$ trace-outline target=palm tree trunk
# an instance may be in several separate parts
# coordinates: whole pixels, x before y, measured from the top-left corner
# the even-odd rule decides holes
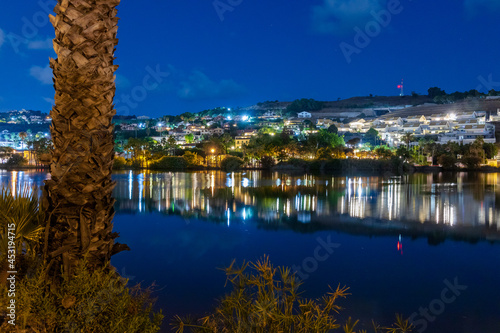
[[[47,226],[45,236],[44,258],[54,265],[53,269],[59,272],[62,263],[64,273],[69,274],[82,258],[87,257],[91,266],[108,265],[112,254],[120,250],[121,245],[113,241],[118,235],[112,232],[112,221],[114,214],[112,192],[115,185],[111,178],[114,150],[112,118],[115,114],[113,100],[115,93],[114,73],[118,66],[113,64],[115,47],[118,41],[116,37],[118,20],[116,7],[121,0],[59,0],[54,10],[57,15],[50,18],[55,30],[54,48],[58,58],[49,62],[54,73],[55,104],[50,113],[52,120],[51,131],[54,147],[50,165],[51,179],[46,182],[43,201],[47,216]]]

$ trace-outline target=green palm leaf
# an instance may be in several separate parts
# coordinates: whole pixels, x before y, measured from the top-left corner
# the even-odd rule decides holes
[[[3,261],[6,257],[9,239],[9,226],[14,225],[15,241],[16,249],[18,255],[23,253],[31,256],[35,255],[35,251],[38,245],[43,229],[41,224],[42,220],[42,215],[39,210],[39,202],[37,194],[37,188],[25,187],[16,193],[12,193],[9,189],[5,189],[0,190],[0,261]]]

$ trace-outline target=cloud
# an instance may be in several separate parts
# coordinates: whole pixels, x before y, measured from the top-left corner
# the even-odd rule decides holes
[[[34,40],[29,42],[27,46],[29,48],[27,49],[38,50],[49,50],[53,49],[53,43],[52,38],[48,38],[44,40]]]
[[[245,93],[245,88],[234,81],[230,79],[225,79],[218,82],[211,79],[205,74],[202,72],[194,69],[188,77],[180,81],[180,86],[177,91],[178,98],[189,100],[198,100],[216,98],[224,99],[238,96]]]
[[[474,18],[479,14],[485,13],[493,11],[500,11],[500,1],[496,0],[464,0],[464,5],[466,13],[470,18]]]
[[[370,12],[380,10],[386,1],[382,0],[323,0],[323,5],[313,6],[311,15],[313,32],[314,31],[318,33],[342,35],[352,32],[353,27],[360,25],[364,25],[372,18]]]
[[[47,97],[43,97],[43,100],[52,105],[56,104],[55,103],[55,100],[52,98]]]
[[[30,71],[30,75],[32,76],[43,84],[52,84],[53,82],[53,73],[51,68],[50,68],[48,64],[46,67],[35,66],[31,67]]]
[[[2,29],[0,29],[0,48],[1,48],[5,40],[5,35]]]

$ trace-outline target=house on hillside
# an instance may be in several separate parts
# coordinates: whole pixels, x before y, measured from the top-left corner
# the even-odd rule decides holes
[[[405,124],[402,126],[402,130],[404,133],[408,133],[413,134],[418,132],[421,124],[418,122],[412,122]]]
[[[224,134],[224,129],[222,128],[212,128],[214,129],[209,129],[210,136],[211,135],[215,135],[219,136],[223,134]]]
[[[398,145],[399,144],[399,140],[400,134],[399,134],[396,132],[390,133],[392,132],[384,132],[380,134],[382,140],[386,142],[388,146],[393,147]]]
[[[200,126],[199,132],[198,130],[199,135],[204,136],[208,136],[212,135],[210,133],[210,129],[203,126],[201,128]]]
[[[121,130],[124,131],[133,131],[138,129],[138,124],[129,124],[123,123],[119,125]]]
[[[437,134],[451,131],[453,127],[452,123],[447,121],[441,120],[443,121],[432,121],[428,124],[430,133],[428,134]]]
[[[29,118],[29,122],[32,123],[42,123],[42,116],[36,115],[31,115]]]
[[[358,120],[351,121],[349,124],[349,126],[353,132],[361,132],[364,126],[366,121],[363,119],[356,119]]]
[[[488,119],[492,122],[500,122],[500,109],[497,109],[497,114],[491,113],[490,115],[490,119]]]
[[[422,135],[426,135],[430,134],[431,130],[429,125],[420,124],[419,129],[418,128],[417,132]]]
[[[275,113],[276,112],[270,111],[266,111],[265,113],[258,117],[258,118],[263,119],[274,119],[279,117],[280,116]]]
[[[403,119],[400,117],[389,117],[391,118],[386,118],[381,120],[387,125],[392,126],[397,125],[395,126],[401,125],[405,124],[404,123]]]
[[[418,123],[425,124],[427,123],[427,120],[424,115],[411,115],[413,116],[409,116],[404,119],[406,123],[415,123],[420,124]]]
[[[372,127],[381,135],[381,133],[385,132],[387,127],[388,126],[383,123],[375,123],[375,121]]]
[[[299,118],[297,119],[289,119],[284,122],[285,127],[286,126],[297,125],[304,125],[304,124],[307,120],[303,118],[299,119]]]
[[[477,118],[486,117],[487,113],[486,111],[474,111],[475,117]]]
[[[178,123],[177,122],[177,126],[184,126],[188,127],[186,126],[192,126],[190,125],[192,124],[187,121],[182,121]]]
[[[335,123],[336,128],[337,126],[338,132],[341,136],[342,135],[348,132],[351,132],[352,130],[350,126],[346,124],[340,123]]]
[[[254,136],[258,134],[258,131],[255,129],[244,129],[246,130],[241,130],[237,131],[239,136]]]
[[[6,147],[15,148],[16,146],[15,142],[4,137],[5,138],[0,137],[0,147]]]
[[[450,132],[444,133],[439,136],[439,143],[444,144],[448,142],[455,142],[463,144],[468,144],[474,142],[478,137],[482,137],[485,143],[496,143],[495,132],[495,126],[491,124],[480,124],[478,125],[466,125],[465,128],[456,130]]]
[[[478,136],[482,136],[487,137],[493,136],[494,138],[495,130],[495,126],[492,124],[479,124],[475,125],[466,125],[463,129],[466,133],[470,134],[474,134]]]
[[[298,118],[311,118],[312,116],[312,114],[311,113],[306,111],[301,111],[303,112],[298,113]]]
[[[455,113],[455,118],[456,120],[467,119],[472,119],[476,118],[476,115],[473,110],[472,112],[466,111],[461,111],[463,112],[459,112]]]
[[[334,125],[334,121],[330,119],[324,118],[320,118],[322,119],[317,119],[316,124],[316,126],[321,128],[328,129],[333,123]]]
[[[371,128],[375,126],[378,122],[375,121],[377,120],[370,119],[366,120],[366,118],[364,124],[360,132],[365,133]]]
[[[241,149],[244,145],[246,145],[250,142],[251,136],[236,136],[235,139],[235,146],[237,149]]]
[[[427,117],[427,121],[428,120],[431,122],[437,122],[447,120],[449,119],[449,116],[446,114],[438,113],[440,114],[432,114],[431,116]]]
[[[476,125],[481,124],[478,119],[474,118],[475,119],[464,119],[456,121],[453,122],[452,125],[454,129],[463,129],[468,125]]]

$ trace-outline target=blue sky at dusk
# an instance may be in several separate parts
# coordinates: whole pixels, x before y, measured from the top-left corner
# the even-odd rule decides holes
[[[425,93],[430,86],[438,86],[449,92],[477,89],[485,92],[490,89],[500,90],[500,47],[498,43],[500,0],[332,0],[292,1],[279,0],[263,1],[237,0],[162,0],[136,1],[124,0],[119,7],[119,43],[116,54],[118,64],[116,106],[120,114],[148,115],[152,117],[198,111],[219,106],[243,107],[267,100],[290,101],[302,97],[326,100],[365,95],[398,95],[397,85],[404,79],[406,93]],[[0,15],[0,111],[24,108],[49,112],[54,94],[48,58],[55,57],[52,47],[53,29],[47,18],[48,8],[54,8],[55,0],[4,1]],[[359,30],[368,35],[361,38]]]

